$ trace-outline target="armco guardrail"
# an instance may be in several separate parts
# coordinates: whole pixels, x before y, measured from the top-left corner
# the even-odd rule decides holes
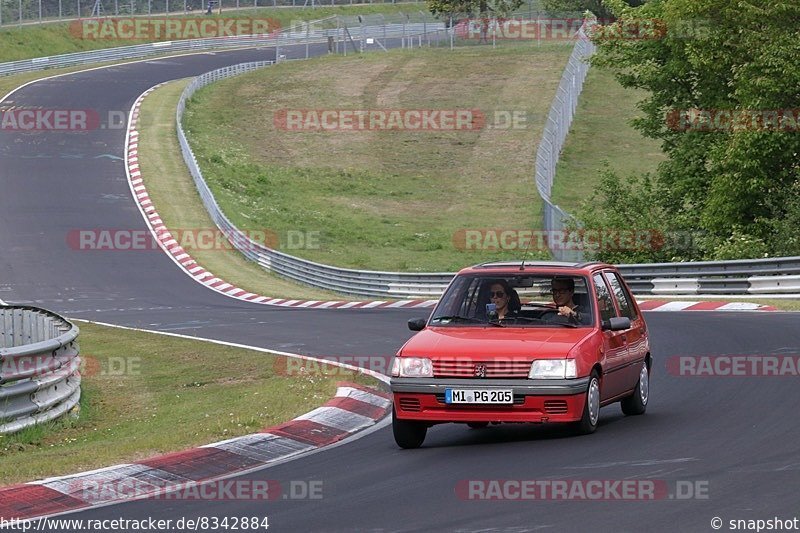
[[[198,52],[206,50],[221,49],[263,47],[277,47],[326,42],[330,36],[338,43],[347,46],[346,41],[357,41],[363,37],[377,39],[392,37],[407,37],[423,31],[432,31],[444,29],[444,25],[429,15],[418,14],[412,19],[410,15],[402,15],[389,17],[390,22],[378,25],[363,25],[351,22],[356,17],[332,17],[308,22],[298,32],[298,28],[289,28],[270,34],[244,35],[240,36],[168,41],[66,54],[4,63],[0,63],[0,76],[87,64],[130,60],[159,55]],[[361,20],[371,20],[377,17],[365,17]],[[408,22],[398,22],[392,19],[402,19]]]
[[[650,264],[628,265],[620,265],[620,271],[633,291],[638,294],[684,294],[688,295],[721,294],[763,295],[768,294],[800,294],[800,257],[785,257],[764,259]]]
[[[1,305],[0,310],[0,434],[15,432],[30,426],[54,419],[70,411],[79,402],[81,377],[79,371],[80,360],[77,339],[80,330],[67,320],[54,313],[34,307]]]

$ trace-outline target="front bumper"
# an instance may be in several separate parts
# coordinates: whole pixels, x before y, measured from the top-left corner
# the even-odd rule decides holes
[[[575,379],[547,380],[404,378],[392,378],[390,383],[394,398],[396,416],[401,419],[435,422],[570,422],[580,420],[583,412],[589,377]],[[446,404],[443,399],[447,388],[492,389],[512,389],[515,403],[507,405],[464,404]]]

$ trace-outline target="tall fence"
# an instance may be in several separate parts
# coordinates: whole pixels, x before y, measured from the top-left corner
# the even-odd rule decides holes
[[[112,61],[121,61],[159,55],[220,49],[263,47],[277,47],[277,57],[284,56],[286,47],[298,47],[294,58],[309,57],[309,46],[320,43],[332,43],[332,52],[344,53],[386,49],[390,47],[409,47],[445,37],[445,24],[428,13],[419,12],[397,13],[389,15],[336,16],[297,25],[269,34],[243,35],[239,36],[167,41],[66,54],[4,63],[0,63],[0,76],[58,68]]]
[[[77,340],[79,332],[78,327],[56,314],[39,308],[23,306],[0,306],[0,434],[11,433],[62,416],[76,406],[80,398],[80,379],[79,366],[81,362]]]
[[[405,0],[398,2],[391,0],[213,0],[147,0],[26,0],[18,1],[0,0],[0,27],[64,21],[90,17],[94,18],[118,16],[140,16],[202,14],[210,8],[214,14],[227,13],[233,10],[286,7],[319,8],[323,7],[338,6],[405,3],[419,3],[423,0]]]
[[[578,33],[577,40],[561,79],[549,113],[542,137],[537,150],[535,166],[535,176],[536,186],[543,203],[543,230],[549,234],[563,231],[570,215],[551,202],[552,188],[560,155],[578,105],[579,98],[589,67],[588,59],[595,51],[595,46],[586,35],[586,23]],[[574,250],[567,250],[551,244],[551,252],[556,259],[566,261],[582,261],[582,252]]]

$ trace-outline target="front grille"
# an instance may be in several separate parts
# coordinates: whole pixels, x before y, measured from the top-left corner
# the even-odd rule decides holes
[[[421,405],[419,399],[413,398],[400,398],[399,403],[400,409],[404,411],[417,412],[421,411]]]
[[[546,413],[551,414],[565,414],[568,410],[568,406],[566,401],[562,400],[548,400],[544,402],[544,408]]]
[[[435,378],[500,378],[523,379],[527,378],[530,370],[531,361],[520,359],[498,359],[477,360],[466,358],[458,358],[454,359],[437,359],[433,361],[433,373]],[[485,375],[481,375],[485,369]]]

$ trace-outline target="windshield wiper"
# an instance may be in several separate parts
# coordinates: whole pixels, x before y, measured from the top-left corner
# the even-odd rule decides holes
[[[549,322],[548,325],[557,325],[572,328],[577,328],[578,324],[573,323],[557,322]]]
[[[478,323],[485,324],[489,324],[496,327],[506,327],[498,322],[492,322],[483,320],[476,317],[470,317],[458,315],[451,315],[447,316],[434,317],[432,321],[455,320],[461,320]]]

